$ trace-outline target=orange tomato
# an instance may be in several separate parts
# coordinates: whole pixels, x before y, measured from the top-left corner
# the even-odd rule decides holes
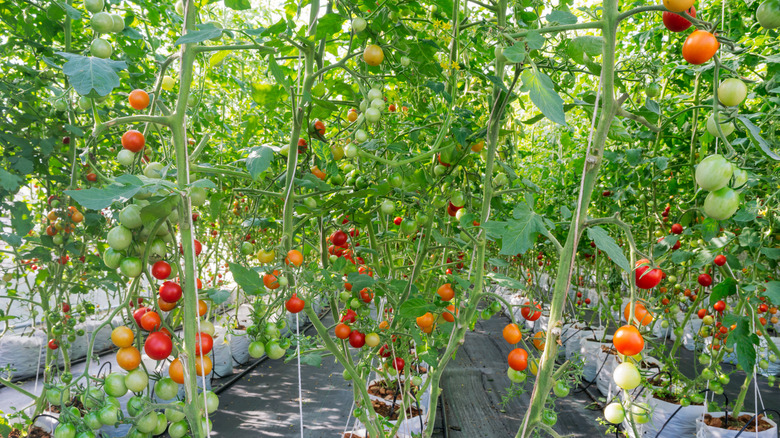
[[[431,312],[426,312],[425,314],[421,316],[416,318],[416,322],[419,327],[423,329],[427,328],[432,326],[434,322],[434,317]]]
[[[136,130],[129,130],[122,135],[121,141],[123,148],[127,149],[133,152],[138,152],[142,150],[145,144],[145,139],[144,135],[140,132]]]
[[[509,323],[511,324],[507,324],[503,330],[503,336],[506,341],[511,344],[515,344],[521,341],[522,337],[522,333],[518,326],[513,323]]]
[[[133,331],[129,328],[125,326],[119,326],[112,331],[111,338],[112,342],[118,347],[123,348],[132,346],[134,339],[134,335]]]
[[[340,339],[344,339],[348,338],[351,332],[351,330],[349,326],[343,323],[340,323],[335,326],[335,333],[336,337]]]
[[[719,48],[719,43],[714,35],[709,32],[701,30],[696,30],[687,37],[682,49],[682,54],[685,60],[694,65],[699,65],[709,61],[715,55]]]
[[[281,272],[277,270],[274,270],[272,275],[267,273],[263,276],[263,282],[266,287],[272,290],[276,289],[280,287],[277,277]]]
[[[160,327],[161,323],[161,319],[158,313],[154,311],[150,311],[146,313],[141,317],[141,326],[144,330],[149,331],[153,331]]]
[[[653,316],[645,307],[643,303],[636,301],[634,309],[634,323],[638,322],[643,326],[648,326],[653,320]],[[631,305],[627,304],[624,309],[624,317],[627,322],[629,322],[630,310],[630,306]]]
[[[444,284],[438,288],[437,293],[441,298],[444,301],[449,301],[453,299],[454,297],[454,291],[450,283],[446,283]]]
[[[198,312],[199,316],[203,316],[207,313],[208,309],[206,302],[202,300],[198,300]]]
[[[389,326],[389,324],[387,320],[384,320],[380,322],[379,327],[380,330],[386,330]]]
[[[446,311],[441,314],[445,321],[450,322],[454,322],[455,316],[458,312],[455,308],[454,305],[450,304],[450,305],[446,307]]]
[[[211,360],[209,356],[206,355],[202,356],[196,356],[195,362],[196,374],[199,376],[208,375],[212,370],[213,365]]]
[[[318,178],[324,181],[325,180],[327,176],[325,172],[321,170],[316,166],[315,166],[311,168],[312,175],[313,174]]]
[[[546,342],[546,336],[544,332],[540,331],[540,332],[535,333],[532,339],[533,344],[536,349],[540,351],[541,351],[545,348]]]
[[[172,303],[165,301],[161,298],[158,298],[158,307],[159,307],[161,311],[170,311],[175,308],[177,303]]]
[[[176,357],[171,363],[168,370],[170,378],[175,382],[179,384],[184,384],[184,374],[183,365],[180,359]]]
[[[625,325],[616,330],[613,336],[613,343],[618,353],[628,356],[633,356],[641,352],[644,347],[644,340],[638,329],[632,325]]]
[[[144,90],[136,89],[129,94],[128,99],[131,107],[137,110],[143,110],[149,105],[150,101],[149,95]]]
[[[526,369],[527,365],[528,354],[524,349],[520,348],[516,348],[509,353],[508,358],[508,363],[511,368],[516,371],[522,371]]]
[[[297,267],[303,263],[303,256],[301,252],[297,250],[290,250],[287,255],[285,259],[286,264],[288,265],[292,264]]]
[[[140,365],[141,361],[141,355],[139,351],[136,347],[130,347],[120,348],[117,353],[116,358],[118,364],[123,370],[130,371],[136,369]]]

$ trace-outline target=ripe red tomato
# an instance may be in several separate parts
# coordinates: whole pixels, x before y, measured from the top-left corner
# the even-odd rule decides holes
[[[350,333],[349,338],[349,344],[354,348],[362,348],[365,344],[365,334],[364,334],[356,330]]]
[[[144,348],[145,353],[151,358],[155,360],[162,360],[168,357],[171,353],[173,346],[172,340],[162,332],[154,332],[149,335],[145,341]]]
[[[508,357],[508,361],[509,367],[516,371],[524,371],[527,366],[527,362],[528,354],[524,349],[520,348],[515,348],[509,353]]]
[[[689,35],[684,44],[682,49],[682,53],[685,60],[692,64],[697,65],[703,64],[711,59],[719,49],[719,43],[714,35],[709,32],[701,30],[696,30]]]
[[[62,312],[66,313],[69,312],[71,308],[69,304],[65,302],[62,302],[61,305]]]
[[[682,16],[676,13],[665,11],[662,17],[663,23],[668,30],[672,32],[681,32],[688,29],[692,24],[692,23]],[[695,7],[692,6],[687,12],[687,14],[695,18],[696,16],[696,12]]]
[[[721,255],[717,255],[714,259],[714,263],[718,266],[724,266],[727,261],[726,257],[724,255],[720,254]]]
[[[395,217],[393,221],[395,225],[400,226],[404,218],[399,217]]]
[[[341,247],[343,247],[347,242],[348,238],[347,234],[343,231],[339,230],[335,231],[330,237],[331,242],[336,246]]]
[[[133,316],[138,326],[141,327],[141,320],[144,314],[152,310],[146,307],[139,307],[138,309],[133,312]]]
[[[393,359],[393,366],[396,370],[400,372],[404,369],[405,363],[404,359],[397,357]]]
[[[702,308],[697,311],[697,316],[700,318],[698,319],[703,319],[708,313],[706,309]]]
[[[122,147],[136,153],[142,150],[145,144],[145,139],[144,135],[140,132],[136,130],[129,130],[124,133],[121,139]]]
[[[288,311],[293,314],[301,312],[305,306],[305,301],[297,297],[297,294],[293,294],[291,298],[285,302],[285,306]]]
[[[721,313],[725,310],[726,306],[726,303],[722,300],[718,300],[713,306],[714,310],[720,313]]]
[[[674,234],[678,235],[683,233],[683,228],[681,224],[677,223],[676,223],[671,226],[671,232]]]
[[[210,353],[213,347],[213,340],[212,336],[206,333],[201,332],[196,335],[195,341],[196,339],[195,351],[196,355],[204,355]]]
[[[170,276],[171,272],[171,266],[165,261],[160,260],[153,264],[151,272],[154,277],[160,280],[165,280]]]
[[[160,298],[169,303],[176,303],[182,296],[182,288],[177,283],[170,281],[166,281],[159,287],[159,294]]]
[[[646,259],[641,259],[636,262],[635,277],[637,287],[641,289],[651,289],[659,284],[663,276],[663,271],[659,269],[652,269],[648,266],[650,262]]]
[[[538,319],[541,315],[541,304],[534,302],[532,305],[530,302],[526,302],[521,310],[521,315],[526,319],[530,321],[534,321]],[[536,308],[532,314],[532,307]]]
[[[357,315],[355,311],[351,309],[347,309],[347,310],[343,316],[341,317],[340,322],[345,323],[354,323],[356,319]]]
[[[705,273],[703,273],[698,276],[697,280],[700,285],[704,287],[709,287],[712,283],[712,279],[710,275]]]
[[[638,329],[632,325],[625,325],[616,330],[613,336],[613,344],[618,352],[619,353],[628,356],[633,356],[641,352],[644,347],[644,340]]]
[[[52,339],[48,341],[48,348],[52,350],[54,350],[58,349],[59,346],[58,343],[56,339]]]
[[[363,302],[367,303],[371,303],[371,302],[373,298],[373,294],[370,293],[367,288],[364,288],[364,289],[360,291],[360,296]]]
[[[608,197],[611,196],[612,192],[608,190],[606,190],[602,192],[602,196],[604,197]]]
[[[97,175],[94,173],[88,173],[86,176],[87,181],[92,182],[96,182],[97,180]]]

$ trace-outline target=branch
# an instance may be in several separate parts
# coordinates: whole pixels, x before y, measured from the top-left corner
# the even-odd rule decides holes
[[[233,51],[238,50],[258,50],[262,52],[269,53],[276,53],[276,49],[270,48],[260,44],[235,44],[233,45],[205,46],[198,46],[193,49],[198,53],[211,52],[216,51],[229,50]]]
[[[645,117],[638,115],[632,113],[627,111],[621,107],[622,108],[618,108],[618,115],[635,121],[643,125],[652,131],[657,133],[661,132],[661,128],[655,125],[648,121]]]
[[[119,117],[100,124],[93,130],[92,136],[96,137],[109,128],[119,125],[141,122],[148,122],[160,124],[167,126],[169,126],[169,117],[145,115],[132,115],[134,116]]]
[[[513,38],[518,38],[526,36],[529,32],[548,33],[553,33],[562,32],[570,30],[591,29],[603,29],[604,21],[594,21],[592,22],[580,23],[545,27],[537,29],[531,29],[508,35]]]
[[[195,163],[197,159],[202,152],[211,137],[211,133],[206,133],[202,138],[191,154],[189,159],[190,163]]]

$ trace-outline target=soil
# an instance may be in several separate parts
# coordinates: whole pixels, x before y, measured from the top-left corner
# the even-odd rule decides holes
[[[21,431],[17,429],[13,429],[11,433],[8,436],[8,438],[21,438],[22,436],[22,435]]]
[[[31,428],[29,434],[28,433],[28,438],[51,438],[51,434],[47,432],[41,428],[36,426],[36,427]]]
[[[235,327],[236,330],[246,330],[246,326],[240,324]]]
[[[658,391],[653,394],[656,399],[664,401],[668,403],[680,405],[680,398],[671,394],[666,391]],[[697,403],[691,402],[691,405],[701,406],[704,403]]]
[[[611,355],[617,355],[617,351],[614,348],[614,347],[602,345],[601,348],[602,352]]]
[[[370,385],[368,389],[368,393],[377,397],[379,397],[392,402],[394,398],[398,399],[395,389],[397,385],[401,388],[403,388],[403,384],[396,381],[392,383],[388,386],[387,382],[383,380]],[[411,390],[412,394],[416,394],[417,391],[419,391],[419,387],[412,385]]]
[[[343,435],[343,438],[365,438],[359,435],[355,434],[354,434],[350,432],[348,432]],[[366,438],[370,438],[370,436],[369,436]]]
[[[724,416],[717,417],[713,417],[709,414],[704,414],[704,423],[712,427],[740,431],[749,421],[750,425],[745,430],[745,432],[756,432],[755,421],[751,421],[754,416],[747,414],[740,415],[735,422],[733,416],[729,416],[728,424],[725,424],[724,420]],[[773,426],[765,420],[763,415],[758,415],[758,433],[773,428]]]
[[[375,412],[391,421],[398,420],[400,412],[400,404],[395,405],[395,409],[392,408],[391,405],[385,403],[377,400],[372,400],[372,407],[374,408]],[[413,406],[406,410],[406,417],[411,418],[416,417],[422,414],[422,410]]]

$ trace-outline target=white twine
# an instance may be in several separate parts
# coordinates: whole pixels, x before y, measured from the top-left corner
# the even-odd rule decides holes
[[[295,313],[297,342],[296,340],[297,362],[298,383],[299,403],[300,429],[301,438],[303,438],[304,434],[303,412],[302,399],[302,380],[301,376],[300,345],[300,331],[299,318],[298,313]]]

